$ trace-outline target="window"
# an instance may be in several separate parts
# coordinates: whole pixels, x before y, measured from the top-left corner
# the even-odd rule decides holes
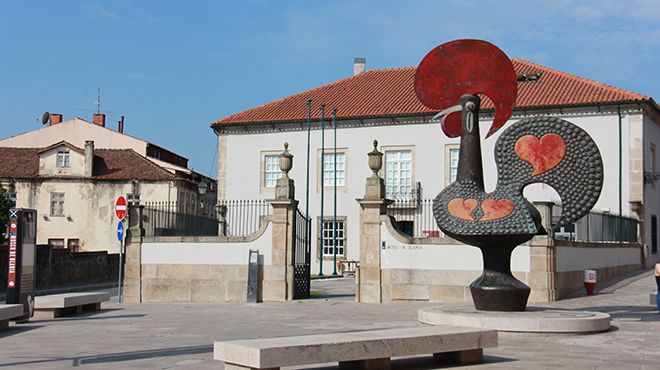
[[[455,149],[449,149],[449,164],[450,174],[449,172],[450,183],[455,181],[457,176],[458,165],[459,149],[457,148]]]
[[[58,150],[57,155],[56,166],[60,168],[70,167],[70,154],[69,150]]]
[[[395,151],[385,151],[385,170],[386,168],[385,179],[387,199],[397,199],[409,197],[412,195],[412,150],[399,150]]]
[[[321,239],[320,239],[323,250],[323,256],[330,257],[334,256],[334,252],[333,248],[335,240],[335,234],[334,221],[331,219],[326,219],[322,222]],[[345,216],[341,219],[337,218],[336,225],[336,247],[337,249],[336,254],[343,257],[345,252]]]
[[[53,192],[55,193],[51,193],[50,212],[50,216],[64,216],[64,193],[57,193]]]
[[[457,176],[458,169],[459,155],[460,144],[446,144],[445,147],[445,151],[444,153],[445,157],[444,162],[445,182],[445,186],[447,186],[456,180]]]
[[[64,239],[48,239],[48,245],[53,248],[63,249],[64,247]]]
[[[334,163],[335,157],[335,152],[328,153],[324,153],[323,170],[323,187],[333,187],[335,184],[335,167]],[[336,152],[336,157],[337,162],[336,169],[336,177],[337,181],[336,183],[337,187],[345,185],[345,153]]]
[[[657,216],[652,214],[651,219],[651,252],[652,254],[656,254],[658,249],[658,245],[657,226]]]
[[[264,178],[263,185],[266,188],[273,188],[277,185],[277,180],[281,177],[282,173],[279,167],[279,155],[265,155],[263,165],[264,167],[263,180]]]
[[[651,168],[651,172],[655,173],[656,171],[656,148],[655,144],[651,143],[650,146]],[[652,182],[651,185],[652,189],[655,190],[655,182]]]
[[[79,244],[79,239],[68,239],[67,242],[67,249],[71,250],[73,252],[78,252],[80,243]]]

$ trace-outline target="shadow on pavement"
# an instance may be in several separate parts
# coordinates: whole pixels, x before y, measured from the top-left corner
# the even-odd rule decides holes
[[[640,321],[651,322],[660,321],[660,315],[657,311],[655,306],[648,305],[642,306],[623,306],[614,305],[610,306],[592,306],[576,308],[562,308],[562,310],[569,311],[593,311],[605,313],[610,315],[612,319],[617,319],[631,321],[630,319],[634,319],[636,321]]]
[[[148,350],[128,352],[101,355],[85,357],[74,359],[73,364],[75,366],[90,364],[127,361],[145,359],[159,357],[164,357],[196,354],[209,353],[213,353],[213,344],[207,345],[184,347],[178,347]]]
[[[30,360],[24,357],[25,361],[21,361],[4,364],[0,364],[0,367],[7,367],[24,366],[28,369],[30,364],[40,364],[52,362],[72,361],[72,366],[76,367],[81,365],[105,363],[127,361],[163,357],[209,353],[213,353],[213,345],[205,345],[201,346],[177,347],[149,350],[107,354],[101,355],[78,357],[62,357],[40,358],[34,357]]]
[[[391,362],[391,370],[432,370],[440,368],[464,367],[468,364],[454,365],[435,361],[432,356],[416,356],[414,357],[394,358]],[[470,367],[488,366],[489,364],[504,363],[517,361],[517,359],[495,356],[484,355],[483,358],[484,359],[483,363],[469,364]],[[304,369],[309,370],[336,370],[340,368],[336,365],[326,365],[319,366],[305,366]]]
[[[52,322],[71,321],[94,320],[106,320],[128,318],[138,318],[148,316],[145,314],[115,315],[116,316],[98,316],[99,312],[94,313],[78,314],[74,315],[61,317],[53,319],[34,319],[35,322]]]
[[[1,331],[0,332],[0,338],[8,337],[14,335],[26,332],[43,327],[44,325],[19,324],[18,324],[8,327],[8,328]]]

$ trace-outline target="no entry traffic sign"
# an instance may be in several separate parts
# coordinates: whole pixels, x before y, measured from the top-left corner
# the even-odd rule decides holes
[[[119,220],[123,220],[125,218],[127,211],[127,204],[126,200],[123,196],[119,196],[116,201],[115,208],[116,215]]]

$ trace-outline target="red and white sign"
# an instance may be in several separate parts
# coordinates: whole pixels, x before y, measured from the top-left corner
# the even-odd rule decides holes
[[[17,253],[17,220],[11,220],[9,230],[10,235],[9,240],[9,247],[8,270],[8,288],[15,288],[16,282],[16,275]]]
[[[127,210],[127,204],[126,200],[123,196],[119,196],[116,202],[115,208],[115,212],[117,217],[119,220],[123,220],[126,216]]]

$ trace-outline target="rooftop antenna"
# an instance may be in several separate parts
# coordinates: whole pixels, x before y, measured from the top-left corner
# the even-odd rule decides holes
[[[101,106],[101,99],[100,88],[97,88],[97,98],[94,102],[94,105],[96,105],[96,110],[85,109],[81,108],[75,108],[78,110],[99,114],[102,112],[100,108]],[[111,111],[103,111],[103,113],[114,113]]]

